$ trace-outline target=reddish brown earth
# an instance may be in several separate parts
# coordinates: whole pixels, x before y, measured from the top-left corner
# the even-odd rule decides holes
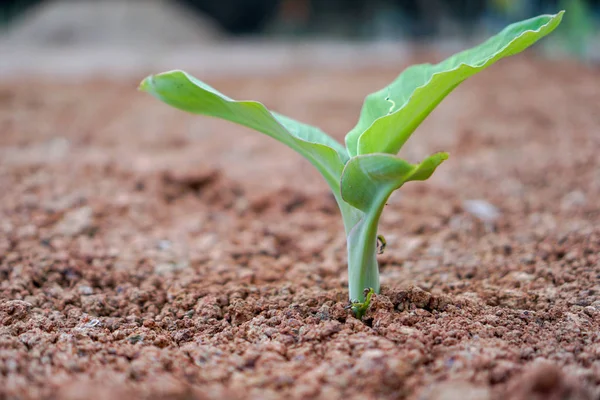
[[[412,162],[441,149],[452,155],[429,182],[409,184],[390,199],[380,228],[389,245],[380,259],[383,289],[362,322],[347,311],[345,240],[335,204],[324,183],[308,163],[271,139],[223,122],[185,115],[135,90],[135,82],[88,81],[73,83],[22,80],[0,85],[0,398],[98,399],[137,398],[171,399],[304,398],[468,400],[475,399],[599,399],[600,389],[600,72],[564,63],[547,64],[521,57],[504,62],[465,84],[449,97],[408,143],[402,154]],[[377,70],[348,72],[306,71],[270,78],[207,79],[234,98],[256,98],[281,112],[318,125],[340,138],[353,125],[364,95],[388,83],[403,66],[393,65]],[[502,216],[486,224],[465,210],[464,200],[482,199],[497,207]]]

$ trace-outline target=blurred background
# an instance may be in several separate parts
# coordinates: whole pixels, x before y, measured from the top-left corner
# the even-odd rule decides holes
[[[298,51],[308,45],[310,56],[316,63],[322,62],[343,64],[355,60],[351,55],[360,51],[364,62],[372,55],[392,57],[391,51],[401,55],[402,44],[428,45],[452,51],[483,39],[511,22],[544,13],[553,13],[561,9],[568,11],[559,32],[543,43],[548,56],[569,56],[588,63],[597,63],[600,58],[599,22],[600,0],[218,0],[78,0],[0,0],[1,53],[0,72],[9,73],[41,70],[59,73],[83,69],[95,68],[99,71],[116,63],[123,69],[139,70],[140,66],[155,68],[171,67],[167,62],[185,67],[198,61],[189,47],[215,48],[204,68],[218,70],[224,67],[222,60],[233,55],[248,68],[264,69],[261,64],[277,65],[306,62],[306,52],[298,55]],[[325,43],[338,42],[333,53]],[[226,48],[222,45],[226,40],[231,45]],[[248,43],[255,44],[249,51]]]
[[[170,7],[177,7],[188,16],[200,20],[210,20],[213,26],[228,35],[259,35],[281,37],[337,37],[359,39],[373,39],[407,37],[421,38],[452,35],[469,35],[482,30],[493,29],[510,21],[525,18],[542,13],[553,13],[560,9],[576,9],[580,23],[593,25],[600,6],[600,0],[219,0],[124,0],[118,1],[86,0],[2,0],[0,9],[4,27],[17,27],[34,14],[50,14],[56,17],[64,17],[53,22],[66,24],[49,39],[67,41],[74,39],[76,26],[69,16],[81,18],[86,16],[83,10],[87,8],[89,20],[79,20],[78,26],[99,24],[98,17],[107,17],[103,14],[112,14],[113,22],[134,23],[136,18],[125,11],[124,5],[141,9],[163,7],[162,11],[168,13]]]

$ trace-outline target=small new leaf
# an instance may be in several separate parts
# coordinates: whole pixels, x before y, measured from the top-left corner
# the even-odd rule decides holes
[[[380,153],[357,156],[352,158],[346,165],[342,174],[341,185],[342,197],[345,202],[362,211],[369,212],[375,204],[379,205],[387,199],[391,193],[409,181],[427,180],[442,162],[448,158],[448,153],[435,153],[418,164],[412,164],[393,155]]]
[[[362,319],[369,307],[371,302],[372,297],[375,292],[373,288],[369,288],[364,290],[365,299],[364,302],[354,302],[351,304],[351,308],[354,314],[357,319],[362,320]]]

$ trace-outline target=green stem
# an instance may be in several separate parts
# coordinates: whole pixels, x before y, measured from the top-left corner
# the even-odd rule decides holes
[[[382,196],[381,201],[375,201],[372,203],[374,207],[367,212],[362,212],[354,209],[355,215],[351,218],[344,217],[345,222],[356,221],[348,231],[349,223],[346,224],[347,236],[349,295],[350,301],[354,301],[362,302],[365,300],[364,289],[371,288],[377,293],[379,293],[380,287],[378,262],[376,258],[377,252],[377,230],[380,217],[386,200],[388,196]]]

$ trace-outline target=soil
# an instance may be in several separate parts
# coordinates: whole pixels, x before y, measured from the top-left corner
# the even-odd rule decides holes
[[[361,322],[347,311],[345,239],[335,202],[320,177],[305,160],[271,139],[227,123],[178,112],[135,90],[137,80],[129,82],[92,79],[69,84],[48,79],[0,82],[0,399],[99,399],[128,398],[165,399],[302,399],[307,398],[459,400],[482,399],[600,399],[600,110],[599,71],[564,62],[547,63],[519,56],[496,66],[461,86],[432,114],[400,153],[413,162],[434,151],[450,151],[450,158],[428,182],[410,183],[390,198],[380,226],[388,245],[381,259],[382,290]],[[364,95],[388,83],[404,65],[387,65],[377,69],[338,72],[306,69],[275,76],[208,80],[231,97],[258,99],[280,112],[317,125],[339,138],[354,124]]]

